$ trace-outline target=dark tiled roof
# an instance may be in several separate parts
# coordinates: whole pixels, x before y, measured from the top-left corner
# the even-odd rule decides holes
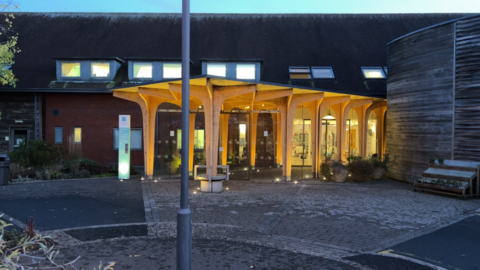
[[[452,19],[461,17],[466,14],[304,14],[296,15],[284,14],[192,14],[191,23],[191,44],[192,76],[201,74],[201,59],[258,59],[262,61],[262,81],[286,84],[288,83],[334,90],[350,91],[354,93],[386,93],[386,80],[364,80],[360,66],[387,66],[386,43],[400,36],[424,27]],[[55,81],[55,57],[65,56],[90,57],[114,56],[124,59],[135,57],[158,59],[181,57],[181,14],[145,14],[17,13],[13,28],[19,33],[19,46],[22,51],[15,58],[16,63],[12,68],[18,79],[17,88],[41,88],[52,87],[51,81]],[[332,66],[335,74],[335,80],[290,81],[288,71],[288,66]],[[127,79],[126,62],[115,77],[115,86],[121,86]],[[107,84],[100,86],[88,86],[94,88],[107,87]],[[65,85],[53,85],[60,88]],[[67,84],[67,88],[74,84]]]

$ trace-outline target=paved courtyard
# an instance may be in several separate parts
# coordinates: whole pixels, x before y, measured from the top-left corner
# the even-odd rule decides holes
[[[412,191],[409,185],[387,180],[364,183],[329,183],[311,180],[295,183],[285,183],[266,181],[224,181],[224,192],[216,194],[199,192],[199,181],[190,181],[190,205],[193,221],[193,257],[196,269],[248,269],[250,265],[258,269],[383,269],[393,262],[377,268],[356,263],[352,256],[374,254],[409,240],[475,215],[475,211],[480,208],[480,200],[463,200]],[[112,179],[83,179],[11,185],[0,187],[0,210],[19,225],[27,217],[34,213],[39,230],[57,239],[62,251],[59,258],[70,259],[80,254],[84,257],[78,262],[89,269],[100,260],[115,260],[122,268],[143,269],[168,269],[174,267],[175,258],[176,214],[179,208],[179,196],[180,182],[176,180],[164,180],[157,182],[147,182],[136,179],[122,182]],[[393,265],[402,265],[402,269],[425,269],[420,265],[408,266],[406,261],[400,260]],[[369,258],[355,259],[363,262]]]

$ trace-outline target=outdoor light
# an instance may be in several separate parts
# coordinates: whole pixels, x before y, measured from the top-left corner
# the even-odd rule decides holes
[[[154,182],[157,182],[157,180],[156,178]]]
[[[347,175],[350,176],[351,176],[351,174]]]
[[[197,187],[197,190],[200,190],[200,187]]]
[[[294,184],[297,184],[298,182],[299,181],[294,181]]]
[[[279,178],[274,179],[277,181],[279,181]]]
[[[141,177],[142,182],[144,179],[144,177]]]
[[[323,180],[326,180],[326,177],[323,177]]]
[[[198,192],[194,191],[193,194],[196,194]]]
[[[331,115],[330,108],[329,109],[329,114],[328,115],[323,118],[325,119],[333,119],[335,118]]]
[[[119,180],[122,181],[123,181],[123,179]]]
[[[227,188],[226,186],[226,190],[229,190],[228,186]]]
[[[247,171],[247,168],[244,168],[244,171]]]
[[[258,172],[261,170],[257,169],[257,173]]]
[[[119,167],[119,172],[120,170],[121,174],[125,174],[128,173],[129,168],[129,164],[127,163],[122,163]]]

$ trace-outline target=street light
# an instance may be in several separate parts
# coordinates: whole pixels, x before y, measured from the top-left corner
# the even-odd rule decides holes
[[[192,238],[191,217],[191,212],[188,203],[188,172],[189,164],[188,155],[189,143],[188,132],[182,132],[181,139],[182,143],[181,154],[181,181],[180,208],[177,214],[177,269],[182,270],[191,270],[191,265]],[[182,0],[182,117],[182,130],[185,131],[189,130],[189,100],[190,96],[189,92],[190,62],[190,0]]]

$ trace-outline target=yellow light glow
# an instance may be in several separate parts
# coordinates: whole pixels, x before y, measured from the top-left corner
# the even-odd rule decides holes
[[[74,142],[77,143],[81,143],[82,138],[81,129],[82,128],[74,128]]]
[[[198,192],[194,191],[193,194],[196,194]]]
[[[299,181],[294,181],[294,184],[297,184],[298,182]]]
[[[374,123],[372,126],[372,132],[375,133],[376,132],[376,128]]]
[[[229,190],[228,186],[227,188],[226,186],[226,190]]]
[[[62,77],[80,77],[80,63],[62,63]]]

